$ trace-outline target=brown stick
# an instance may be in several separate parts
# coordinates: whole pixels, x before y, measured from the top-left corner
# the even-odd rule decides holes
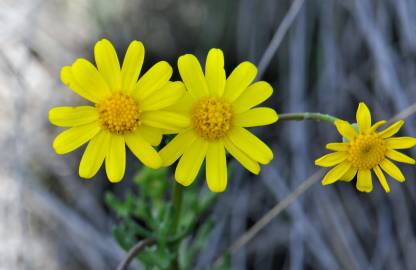
[[[147,246],[151,245],[155,243],[155,239],[151,238],[146,238],[146,239],[139,241],[136,245],[131,248],[125,258],[119,265],[117,268],[117,270],[127,270],[131,262],[139,253],[141,251]]]

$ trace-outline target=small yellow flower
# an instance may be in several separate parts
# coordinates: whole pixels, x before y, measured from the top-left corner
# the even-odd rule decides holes
[[[163,129],[176,129],[189,125],[189,119],[179,114],[165,111],[164,108],[172,105],[186,92],[182,82],[169,82],[173,68],[166,62],[162,61],[157,63],[138,80],[144,58],[144,48],[141,42],[133,41],[128,48],[121,69],[116,52],[112,44],[108,40],[104,39],[96,43],[94,52],[97,68],[91,63],[84,59],[78,59],[70,66],[63,67],[61,71],[61,80],[72,90],[95,105],[72,107],[57,107],[49,110],[49,119],[52,124],[62,127],[70,127],[57,136],[53,143],[53,147],[58,154],[63,154],[73,151],[89,141],[81,160],[79,168],[79,175],[84,178],[90,178],[95,175],[105,160],[105,164],[107,175],[110,181],[117,182],[123,178],[126,164],[126,144],[136,157],[145,165],[152,168],[159,168],[162,163],[160,156],[153,147],[159,144],[162,138]]]
[[[395,150],[398,149],[406,149],[416,146],[416,138],[410,137],[402,137],[390,138],[396,134],[404,123],[404,120],[399,120],[384,130],[379,132],[376,130],[381,126],[387,122],[383,120],[371,125],[371,115],[369,109],[364,103],[360,103],[357,111],[356,118],[358,126],[358,131],[346,121],[340,120],[336,120],[335,124],[338,131],[345,139],[345,142],[339,143],[330,143],[326,145],[327,149],[335,151],[320,158],[315,161],[316,165],[324,167],[336,166],[328,172],[322,181],[322,185],[332,184],[338,180],[347,181],[351,181],[357,174],[357,182],[356,186],[359,191],[366,192],[371,192],[373,188],[371,170],[373,170],[385,191],[390,193],[390,189],[382,170],[399,182],[403,182],[405,178],[399,168],[393,163],[390,160],[411,164],[415,164],[415,160],[404,154]]]
[[[260,170],[259,163],[266,164],[272,160],[273,154],[269,147],[245,128],[270,124],[276,122],[278,117],[273,109],[264,107],[252,108],[267,99],[272,94],[273,88],[267,83],[262,81],[251,84],[257,73],[257,68],[249,62],[243,62],[233,71],[227,79],[224,68],[224,59],[222,51],[218,49],[211,49],[207,57],[204,74],[200,64],[194,55],[188,54],[180,57],[178,61],[179,71],[187,89],[183,99],[169,109],[180,112],[191,120],[189,126],[181,131],[171,142],[160,151],[164,166],[168,166],[180,158],[175,174],[176,181],[185,186],[190,185],[195,179],[205,158],[206,161],[206,177],[208,185],[211,191],[218,192],[224,191],[227,185],[227,174],[226,151],[236,158],[243,166],[253,173],[258,174]]]

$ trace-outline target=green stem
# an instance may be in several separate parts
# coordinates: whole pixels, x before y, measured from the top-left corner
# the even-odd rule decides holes
[[[177,232],[180,219],[180,215],[182,206],[182,193],[183,187],[175,181],[174,184],[172,194],[172,198],[174,210],[174,216],[172,230],[174,236]]]
[[[302,121],[306,120],[323,121],[333,124],[339,118],[326,114],[306,112],[305,112],[303,113],[289,113],[279,114],[279,121]]]

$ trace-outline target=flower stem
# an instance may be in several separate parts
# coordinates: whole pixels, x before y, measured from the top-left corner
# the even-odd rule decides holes
[[[302,121],[306,120],[323,121],[333,124],[339,118],[326,114],[306,112],[305,112],[303,113],[288,113],[280,114],[279,116],[279,120],[282,121]]]

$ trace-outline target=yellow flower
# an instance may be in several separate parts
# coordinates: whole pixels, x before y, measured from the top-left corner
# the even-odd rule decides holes
[[[415,164],[415,160],[404,154],[395,150],[411,148],[416,145],[416,138],[410,137],[402,137],[390,138],[396,134],[404,123],[403,119],[398,121],[382,131],[376,131],[379,127],[387,122],[383,120],[371,125],[371,115],[369,109],[364,103],[360,103],[357,111],[356,118],[358,126],[358,130],[346,121],[340,120],[336,120],[335,124],[338,131],[345,139],[345,142],[339,143],[330,143],[326,145],[327,149],[335,151],[320,158],[315,161],[316,165],[324,167],[336,166],[326,174],[322,181],[322,185],[332,184],[338,180],[351,181],[357,174],[357,182],[356,186],[359,191],[366,192],[371,192],[373,188],[371,170],[373,170],[385,191],[390,193],[390,189],[382,170],[399,182],[403,182],[406,179],[400,170],[390,159],[396,161],[411,164]]]
[[[178,69],[187,89],[183,99],[170,109],[187,116],[191,120],[189,126],[181,131],[171,142],[160,151],[164,166],[168,166],[180,158],[175,174],[176,181],[185,186],[190,185],[195,179],[205,158],[206,160],[206,177],[208,185],[211,191],[218,192],[224,191],[227,185],[227,174],[226,151],[236,158],[243,166],[253,173],[258,174],[260,170],[259,163],[266,164],[272,160],[273,154],[269,147],[245,128],[270,124],[276,122],[278,117],[274,109],[262,107],[252,108],[267,99],[272,94],[273,88],[267,83],[262,81],[251,84],[257,73],[256,67],[249,62],[243,62],[233,71],[227,79],[224,68],[224,59],[222,51],[218,49],[211,49],[207,57],[204,74],[200,64],[194,55],[187,54],[178,58]]]
[[[163,129],[176,129],[189,125],[189,119],[179,114],[164,111],[164,108],[172,105],[186,92],[182,82],[169,82],[173,68],[166,62],[160,61],[151,68],[138,80],[144,58],[144,48],[141,42],[133,41],[128,48],[121,69],[115,49],[108,40],[104,39],[96,43],[94,53],[97,68],[91,63],[84,59],[78,59],[70,66],[63,67],[61,71],[61,80],[72,90],[95,105],[72,107],[57,107],[49,110],[49,121],[55,125],[68,128],[57,136],[53,143],[53,147],[58,154],[63,154],[73,151],[89,141],[81,160],[79,168],[79,175],[84,178],[90,178],[95,175],[105,160],[106,173],[110,181],[117,182],[123,178],[126,164],[126,149],[125,144],[142,163],[151,168],[159,168],[162,163],[160,156],[153,147],[159,144],[162,137]]]

